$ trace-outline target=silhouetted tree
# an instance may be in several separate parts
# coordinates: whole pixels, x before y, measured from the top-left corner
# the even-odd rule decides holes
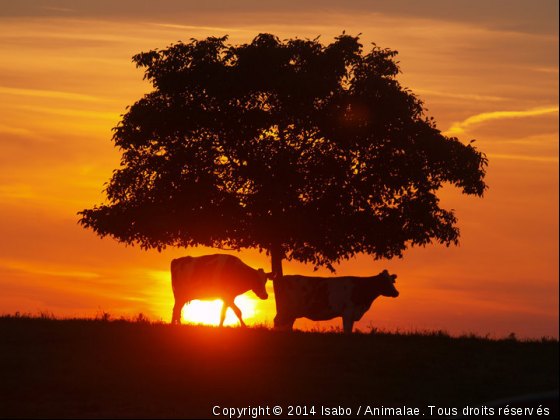
[[[116,128],[113,140],[122,151],[121,164],[106,187],[107,203],[82,211],[80,223],[102,236],[109,235],[121,242],[152,248],[203,246],[264,249],[271,256],[273,270],[281,276],[283,258],[326,267],[362,252],[377,258],[399,257],[408,246],[425,245],[435,241],[449,245],[458,243],[459,233],[453,211],[442,209],[436,193],[446,182],[462,189],[465,194],[483,196],[486,157],[471,145],[442,135],[433,120],[424,116],[423,103],[395,79],[400,70],[393,51],[375,46],[365,55],[358,38],[343,34],[326,47],[316,40],[293,39],[282,41],[270,34],[259,34],[250,44],[226,45],[227,37],[192,41],[136,55],[133,59],[155,89],[133,105]]]

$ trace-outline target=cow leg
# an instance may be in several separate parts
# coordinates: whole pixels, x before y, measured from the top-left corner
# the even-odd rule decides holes
[[[290,331],[293,329],[293,325],[296,319],[284,317],[277,314],[275,318],[274,319],[274,328],[278,330],[281,330]]]
[[[173,311],[172,322],[170,322],[174,325],[180,325],[181,323],[182,314],[182,310],[186,302],[178,301],[176,300]]]
[[[226,315],[229,307],[224,301],[221,309],[220,322],[219,326],[222,327],[225,321]]]
[[[242,318],[242,313],[238,306],[233,302],[231,302],[229,306],[232,308],[235,314],[238,318],[243,328],[244,327],[246,326]]]
[[[354,320],[350,317],[343,317],[343,326],[344,332],[348,334],[352,333],[353,329]]]

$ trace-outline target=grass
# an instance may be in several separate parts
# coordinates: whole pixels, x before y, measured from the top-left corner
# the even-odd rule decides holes
[[[558,340],[519,341],[514,337],[498,340],[473,336],[451,337],[444,332],[393,333],[375,330],[370,333],[347,335],[336,333],[275,332],[263,327],[240,329],[197,326],[172,326],[159,322],[152,322],[142,315],[130,320],[113,320],[106,314],[90,320],[78,319],[57,320],[48,313],[39,317],[9,316],[0,317],[0,418],[74,418],[138,417],[203,418],[212,417],[212,407],[242,407],[303,405],[319,407],[399,406],[419,407],[425,413],[429,404],[444,407],[460,407],[476,405],[502,398],[557,389],[559,385]]]

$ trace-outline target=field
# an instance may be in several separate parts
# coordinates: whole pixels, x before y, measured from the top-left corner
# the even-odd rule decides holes
[[[559,343],[554,340],[521,342],[514,339],[492,340],[474,337],[453,338],[441,333],[408,334],[380,333],[346,335],[335,333],[276,332],[263,328],[218,328],[198,326],[179,327],[143,321],[63,320],[3,316],[0,320],[0,417],[106,418],[110,417],[211,418],[213,407],[283,407],[281,418],[287,418],[289,406],[303,406],[307,409],[315,408],[317,417],[321,417],[321,407],[347,407],[352,409],[354,418],[359,407],[417,407],[425,417],[429,418],[429,405],[447,409],[478,405],[502,398],[554,390],[559,386]]]

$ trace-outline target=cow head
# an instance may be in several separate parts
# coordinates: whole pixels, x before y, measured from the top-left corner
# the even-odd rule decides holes
[[[391,297],[395,298],[399,296],[399,293],[395,287],[395,283],[396,281],[397,275],[390,275],[388,271],[384,270],[380,275],[381,281],[381,296]]]
[[[260,299],[264,300],[268,299],[268,294],[266,290],[266,284],[270,274],[265,273],[264,269],[259,269],[257,272],[257,276],[255,284],[252,290]]]

